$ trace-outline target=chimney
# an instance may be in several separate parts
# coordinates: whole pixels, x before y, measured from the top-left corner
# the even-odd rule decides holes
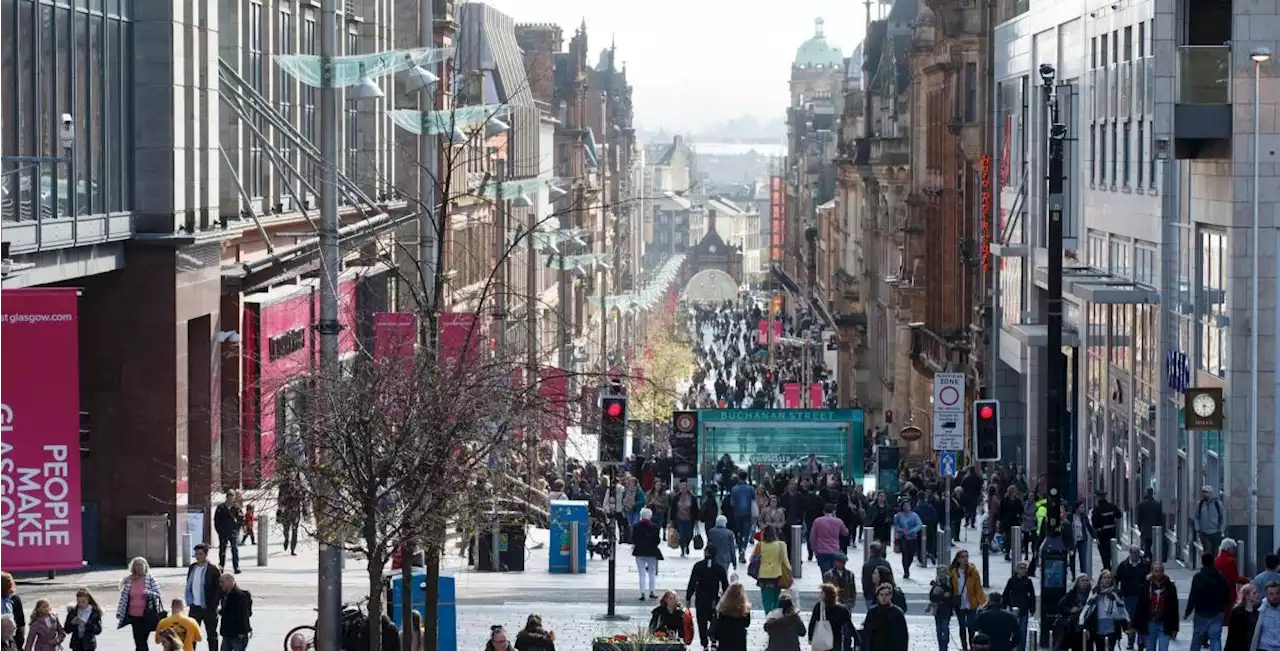
[[[707,233],[718,233],[716,226],[717,226],[716,220],[717,210],[713,208],[709,208],[707,216]],[[678,135],[676,139],[680,139]]]
[[[677,148],[684,147],[684,139],[682,135],[675,135],[673,141],[674,146]]]

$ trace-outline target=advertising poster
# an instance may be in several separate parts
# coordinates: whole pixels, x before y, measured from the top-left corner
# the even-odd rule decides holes
[[[825,408],[825,403],[823,385],[820,383],[812,383],[810,386],[810,391],[809,406],[812,408]]]
[[[395,359],[407,360],[407,365],[411,367],[414,353],[417,325],[416,315],[409,313],[392,313],[384,312],[374,314],[374,358],[379,362]]]
[[[783,385],[784,408],[791,409],[797,409],[801,407],[801,385],[796,383],[787,383]]]
[[[3,365],[0,374],[0,533],[0,554],[5,572],[21,572],[80,568],[82,563],[79,371],[78,344],[78,290],[74,288],[32,288],[0,291],[3,318],[0,325]]]
[[[543,404],[544,412],[540,440],[562,442],[566,441],[569,418],[569,376],[564,370],[554,367],[543,367],[540,371],[538,392]]]
[[[481,322],[475,313],[447,313],[439,315],[439,350],[441,366],[446,372],[453,372],[465,360],[468,366],[479,361],[483,352],[484,337]]]

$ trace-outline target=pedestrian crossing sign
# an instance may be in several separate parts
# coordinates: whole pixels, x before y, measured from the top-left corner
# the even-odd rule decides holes
[[[953,477],[957,475],[958,464],[957,457],[957,452],[953,451],[939,451],[939,474],[945,477]]]

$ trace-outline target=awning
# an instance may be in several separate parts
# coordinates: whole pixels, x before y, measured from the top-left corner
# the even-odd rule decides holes
[[[1105,271],[1086,266],[1063,267],[1063,293],[1083,302],[1102,305],[1157,304],[1160,302],[1160,293],[1153,288],[1147,287]],[[1034,275],[1034,283],[1040,288],[1047,289],[1048,271],[1046,267],[1036,267]]]
[[[780,267],[776,265],[771,265],[771,272],[776,279],[780,282],[787,291],[793,294],[800,294],[800,289],[797,283]]]

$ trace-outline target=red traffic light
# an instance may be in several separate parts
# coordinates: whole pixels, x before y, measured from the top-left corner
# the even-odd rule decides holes
[[[619,402],[611,402],[606,406],[605,411],[606,415],[611,418],[618,418],[622,416],[623,410],[623,405]]]
[[[984,420],[989,420],[993,418],[995,414],[993,408],[989,405],[983,405],[979,410],[979,417]]]

